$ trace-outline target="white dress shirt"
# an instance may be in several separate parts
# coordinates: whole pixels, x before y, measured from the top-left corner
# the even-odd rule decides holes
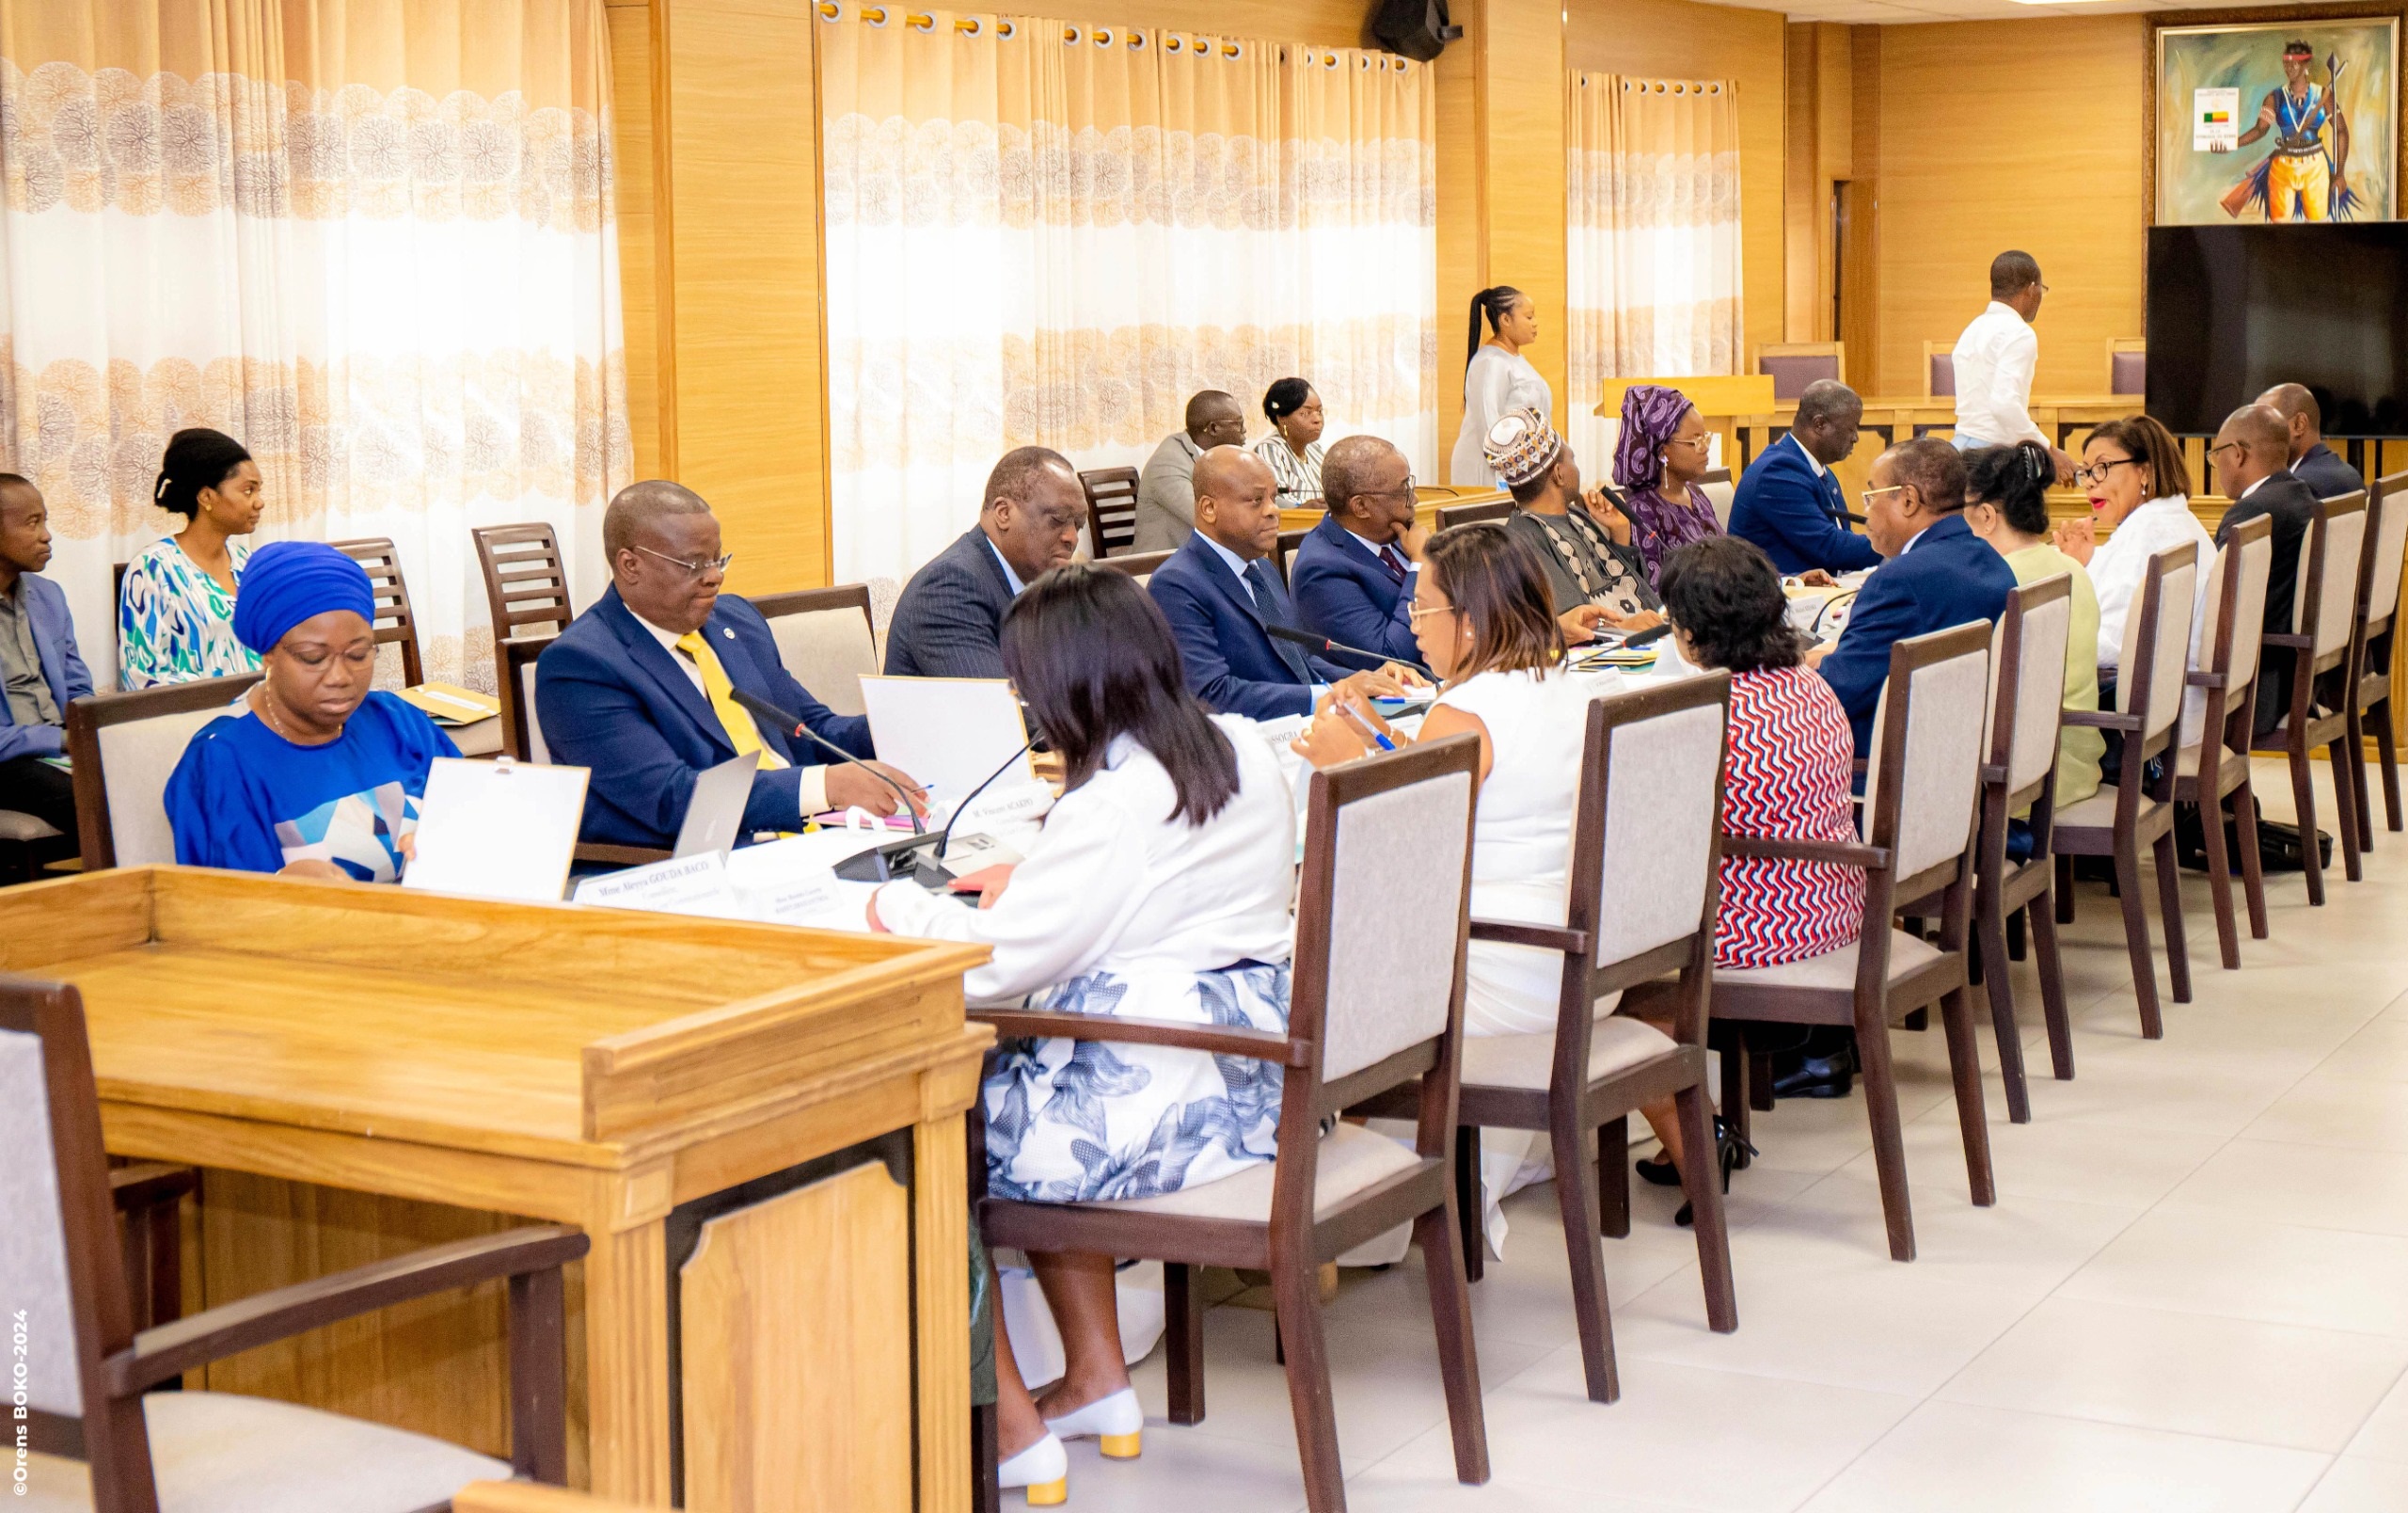
[[[659,643],[707,705],[708,693],[698,663],[676,645],[681,636],[652,623],[630,609],[629,613]],[[800,766],[799,804],[800,817],[806,819],[828,809],[826,790],[826,768],[821,765]]]
[[[2036,334],[2020,313],[1995,299],[1964,330],[1953,351],[1957,436],[1994,445],[2005,445],[2028,438],[2051,446],[2052,442],[2027,413],[2037,354]]]
[[[1152,754],[1125,734],[1115,741],[1101,770],[1056,803],[1005,894],[990,909],[974,910],[911,882],[885,884],[874,898],[879,921],[897,933],[988,945],[993,956],[964,975],[965,993],[975,1002],[1012,998],[1101,969],[1130,977],[1163,973],[1191,975],[1244,961],[1285,962],[1293,948],[1289,906],[1293,887],[1296,825],[1291,791],[1277,757],[1254,723],[1232,715],[1213,718],[1237,753],[1239,790],[1217,815],[1200,826],[1169,817],[1177,798],[1168,773]]]
[[[2148,559],[2158,551],[2188,542],[2198,549],[2197,601],[2203,607],[2215,549],[2212,538],[2191,511],[2186,495],[2172,495],[2147,501],[2132,511],[2095,550],[2087,568],[2099,602],[2099,659],[2101,670],[2118,668],[2129,618],[2145,578]],[[2194,608],[2193,665],[2196,662],[2198,608]]]

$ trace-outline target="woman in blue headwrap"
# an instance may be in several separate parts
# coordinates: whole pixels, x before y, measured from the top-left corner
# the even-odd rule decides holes
[[[180,864],[379,883],[397,883],[407,862],[432,759],[459,755],[453,743],[419,710],[392,694],[370,691],[375,659],[371,582],[358,564],[323,543],[283,541],[252,554],[232,618],[235,634],[261,658],[265,677],[246,693],[242,710],[213,721],[192,739],[164,794]]]

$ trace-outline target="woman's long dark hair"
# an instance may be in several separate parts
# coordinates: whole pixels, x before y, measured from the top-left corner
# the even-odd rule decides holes
[[[1125,732],[1165,768],[1177,796],[1170,817],[1199,825],[1218,815],[1239,789],[1238,762],[1233,745],[1187,688],[1178,647],[1161,610],[1133,578],[1086,563],[1074,563],[1045,573],[1012,601],[1001,627],[1002,661],[1046,739],[1066,764],[1066,788],[1075,791],[1101,767],[1114,739]]]
[[[1495,286],[1481,291],[1471,297],[1469,316],[1469,334],[1466,357],[1466,369],[1483,342],[1482,329],[1483,317],[1490,334],[1495,334],[1499,322],[1523,296],[1521,292],[1510,286]]]
[[[2046,490],[2055,476],[2055,464],[2048,449],[2036,441],[2025,440],[2012,445],[1982,448],[1966,456],[1970,500],[1996,505],[2008,527],[2024,535],[2047,535],[2052,528],[2046,502]]]

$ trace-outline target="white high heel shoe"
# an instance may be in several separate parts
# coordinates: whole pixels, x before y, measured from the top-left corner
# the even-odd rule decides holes
[[[1144,1413],[1133,1385],[1060,1417],[1046,1419],[1048,1429],[1060,1440],[1097,1437],[1101,1454],[1112,1458],[1135,1458],[1140,1455]]]
[[[1001,1489],[1024,1488],[1028,1506],[1054,1506],[1067,1502],[1067,1453],[1060,1438],[1050,1430],[1042,1439],[998,1465],[998,1484]]]

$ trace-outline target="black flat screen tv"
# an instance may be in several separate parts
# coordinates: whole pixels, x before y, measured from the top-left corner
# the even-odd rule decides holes
[[[2177,434],[2213,434],[2229,412],[2278,382],[2300,382],[2318,394],[2328,437],[2408,437],[2408,221],[2305,225],[2167,226],[2148,230],[2147,410]]]

